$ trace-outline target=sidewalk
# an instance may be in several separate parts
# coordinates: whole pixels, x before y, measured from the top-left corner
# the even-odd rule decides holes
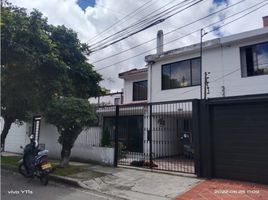
[[[100,166],[93,166],[88,169],[107,174],[105,176],[93,179],[87,180],[82,181],[83,186],[86,188],[114,196],[128,199],[145,200],[161,200],[172,199],[176,197],[176,196],[185,192],[197,184],[200,180],[196,178],[179,176],[173,175],[150,172],[132,169],[120,168],[111,168]],[[109,171],[113,173],[107,173],[109,172]]]
[[[74,185],[77,185],[86,189],[100,193],[103,193],[111,197],[134,200],[163,200],[172,199],[181,194],[182,194],[200,182],[201,180],[193,177],[189,177],[174,175],[144,171],[134,169],[130,169],[118,167],[118,168],[103,166],[94,164],[74,162],[70,162],[70,165],[76,165],[81,166],[87,169],[86,171],[74,174],[67,177],[57,176],[50,177],[54,180]],[[6,156],[10,156],[13,154],[3,154]]]
[[[264,185],[246,182],[235,181],[219,179],[214,179],[212,180],[206,180],[200,183],[193,188],[187,192],[183,194],[176,197],[175,200],[268,200],[268,186]]]
[[[125,199],[138,200],[163,200],[172,199],[176,197],[177,195],[182,194],[187,191],[201,181],[200,179],[189,177],[159,173],[144,171],[133,169],[129,169],[120,167],[116,168],[103,166],[99,165],[71,162],[70,164],[77,165],[82,165],[88,169],[88,171],[72,175],[71,177],[79,181],[79,185],[84,188],[106,194],[111,196]],[[106,175],[94,178],[89,178],[88,175],[89,171],[91,174],[92,172],[105,174]]]
[[[197,178],[159,173],[119,167],[117,168],[98,165],[94,164],[75,162],[70,162],[71,165],[79,166],[85,168],[85,171],[71,175],[65,176],[59,176],[51,175],[53,180],[77,186],[99,193],[105,194],[116,199],[143,200],[165,200],[169,199],[182,200],[264,200],[268,199],[268,186],[258,184],[243,182],[217,179],[207,180],[202,180]],[[17,154],[5,154],[5,156],[16,156]],[[13,170],[17,171],[16,166]],[[8,166],[1,166],[6,168]]]

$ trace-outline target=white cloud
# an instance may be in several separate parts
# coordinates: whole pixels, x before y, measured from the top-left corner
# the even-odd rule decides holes
[[[55,25],[63,24],[69,28],[75,29],[81,41],[86,42],[122,18],[122,13],[130,13],[146,2],[141,0],[97,0],[94,8],[89,7],[84,11],[76,4],[76,0],[11,0],[12,4],[27,8],[29,11],[35,8],[42,12],[48,18],[48,22]],[[205,0],[193,7],[156,26],[135,35],[123,41],[96,53],[89,57],[90,62],[98,60],[134,46],[155,37],[158,29],[163,29],[164,33],[174,29],[199,18],[218,8],[213,4],[213,0]],[[113,90],[119,90],[123,87],[122,80],[118,80],[118,73],[135,67],[140,68],[145,66],[144,54],[135,58],[98,72],[103,75],[104,80],[101,85]],[[246,17],[236,22],[225,27],[221,30],[224,35],[232,34],[262,27],[262,16],[267,15],[267,7],[257,11]],[[200,23],[198,23],[165,36],[164,41],[170,41],[194,30],[199,29],[205,25],[219,20],[223,17],[239,11],[259,2],[263,2],[260,0],[252,1],[248,0],[224,12],[225,14],[214,16]],[[144,51],[152,49],[156,46],[155,41],[144,45],[120,55],[95,64],[95,68],[98,69],[136,55]],[[158,0],[153,0],[151,6],[119,26],[114,26],[106,36],[113,33],[143,17],[154,10],[161,8],[167,3],[172,1]],[[182,39],[165,46],[164,49],[166,50],[193,43],[199,42],[200,34],[196,34]],[[216,37],[216,34],[209,34],[203,39],[207,40]],[[228,3],[231,4],[238,2],[240,0],[229,0]],[[173,5],[182,0],[173,1]],[[154,51],[146,54],[155,53],[155,49]],[[224,8],[224,5],[219,6]]]

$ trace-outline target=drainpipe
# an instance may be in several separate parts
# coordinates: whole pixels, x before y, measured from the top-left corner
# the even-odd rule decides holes
[[[150,62],[148,63],[149,67],[148,66],[149,70],[149,77],[150,75],[149,79],[150,77],[149,82],[149,93],[150,99],[149,97],[149,102],[152,102],[152,84],[153,86],[152,81],[152,67],[154,63],[155,62]]]

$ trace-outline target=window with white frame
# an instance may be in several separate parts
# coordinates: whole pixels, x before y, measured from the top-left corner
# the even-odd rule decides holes
[[[242,77],[246,77],[259,75],[263,75],[268,74],[268,42],[263,42],[265,43],[256,44],[248,46],[242,47],[240,49],[241,61],[241,65]]]

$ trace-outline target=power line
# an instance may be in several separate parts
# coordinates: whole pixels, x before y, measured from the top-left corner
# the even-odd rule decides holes
[[[210,82],[210,83],[217,82],[217,81],[222,79],[223,78],[232,74],[240,70],[240,67],[235,70],[231,72],[230,72],[223,76],[218,78],[211,81]]]
[[[141,8],[148,3],[149,3],[153,0],[150,0],[150,1],[146,3],[137,9],[133,11],[133,12],[129,14],[129,16],[133,15],[135,13],[136,15],[142,12],[148,8],[148,7],[153,5],[153,3],[152,3],[148,5],[143,9]],[[172,0],[172,1],[166,4],[162,7],[159,9],[152,11],[155,12],[157,11],[160,10],[168,5],[173,2],[177,0]],[[108,28],[111,29],[109,28],[114,28],[114,25],[118,24],[116,23],[112,25]],[[144,18],[149,16],[153,13],[150,13],[150,14],[143,17]],[[120,23],[119,25],[123,23],[129,19],[126,19],[126,20]],[[142,20],[137,21],[139,22]],[[123,17],[122,21],[124,19]],[[121,21],[120,19],[119,23]],[[112,35],[113,36],[115,33]],[[128,17],[127,15],[126,17]],[[111,37],[110,35],[109,37]]]
[[[87,42],[91,41],[101,36],[101,35],[109,30],[119,23],[121,24],[125,22],[126,21],[128,20],[122,21],[125,19],[126,19],[131,16],[139,10],[149,3],[153,1],[154,0],[150,0],[148,1],[141,6],[136,9],[135,10],[131,12],[127,15],[118,21],[114,23],[113,24],[102,31],[94,36],[95,37],[90,38]]]
[[[119,42],[127,38],[140,32],[158,24],[163,22],[176,14],[177,14],[195,5],[204,0],[200,0],[196,2],[197,1],[193,0],[193,1],[189,3],[195,2],[194,3],[182,9],[175,13],[164,18],[158,17],[157,18],[152,20],[144,28],[144,25],[142,25],[136,29],[129,31],[122,36],[121,38],[113,40],[109,43],[103,44],[98,47],[95,47],[95,49],[93,49],[93,52],[101,50],[109,46]],[[127,36],[124,36],[125,35]]]
[[[235,70],[223,75],[223,76],[220,77],[209,82],[211,83],[216,82],[234,73],[240,70],[240,67]],[[196,87],[190,90],[185,91],[185,92],[170,96],[169,97],[169,98],[172,97],[179,95],[185,94],[193,91],[198,89],[199,91],[199,87]]]
[[[199,1],[194,0],[190,2],[189,2],[187,7],[183,8],[178,11],[163,18],[159,17],[159,16],[149,22],[146,22],[146,24],[140,24],[142,25],[136,24],[132,25],[134,26],[138,26],[137,25],[139,26],[133,30],[126,32],[128,33],[123,33],[127,35],[125,36],[119,36],[119,39],[111,39],[113,40],[109,43],[106,42],[106,45],[105,43],[91,49],[92,52],[95,52],[105,48],[109,46],[119,42],[131,36],[147,29],[160,23],[161,23],[177,14],[199,3],[204,0],[197,0]],[[126,31],[129,29],[133,28],[130,26],[124,30],[122,31]],[[121,30],[114,35],[119,34],[120,34]],[[97,44],[99,43],[94,43],[93,46]],[[189,0],[186,0],[182,2],[185,2]],[[102,42],[107,39],[107,38],[102,41],[100,42]],[[140,22],[138,23],[142,23],[144,22]],[[193,4],[190,4],[191,3]]]
[[[208,28],[208,27],[216,25],[216,24],[225,20],[236,15],[240,14],[245,11],[249,9],[253,8],[259,5],[260,5],[260,6],[253,10],[247,13],[240,17],[235,19],[228,23],[213,29],[212,31],[209,31],[209,33],[215,31],[215,30],[219,30],[220,28],[236,21],[247,15],[251,14],[251,13],[256,11],[267,5],[268,3],[266,3],[262,5],[259,4],[261,4],[267,1],[265,0],[260,3],[255,4],[255,5],[243,10],[225,18],[226,19],[223,19],[208,25],[202,28]],[[122,60],[107,66],[97,69],[96,70],[96,71],[100,71],[107,68],[115,65],[126,61],[152,51],[156,49],[154,48],[149,50],[148,50],[131,57]],[[196,30],[191,32],[185,35],[170,41],[162,45],[164,46],[178,40],[193,34],[200,31],[200,29],[198,29]]]
[[[243,2],[247,0],[242,0],[238,2],[228,6],[224,8],[209,14],[203,17],[189,23],[172,30],[164,34],[164,36],[168,35],[180,29],[184,28],[193,24],[207,18],[212,16],[218,13],[230,8]],[[142,43],[125,50],[124,50],[120,52],[104,58],[98,60],[91,63],[94,64],[110,58],[124,53],[141,46],[145,44],[149,43],[157,39],[156,36],[155,38],[148,40]]]

